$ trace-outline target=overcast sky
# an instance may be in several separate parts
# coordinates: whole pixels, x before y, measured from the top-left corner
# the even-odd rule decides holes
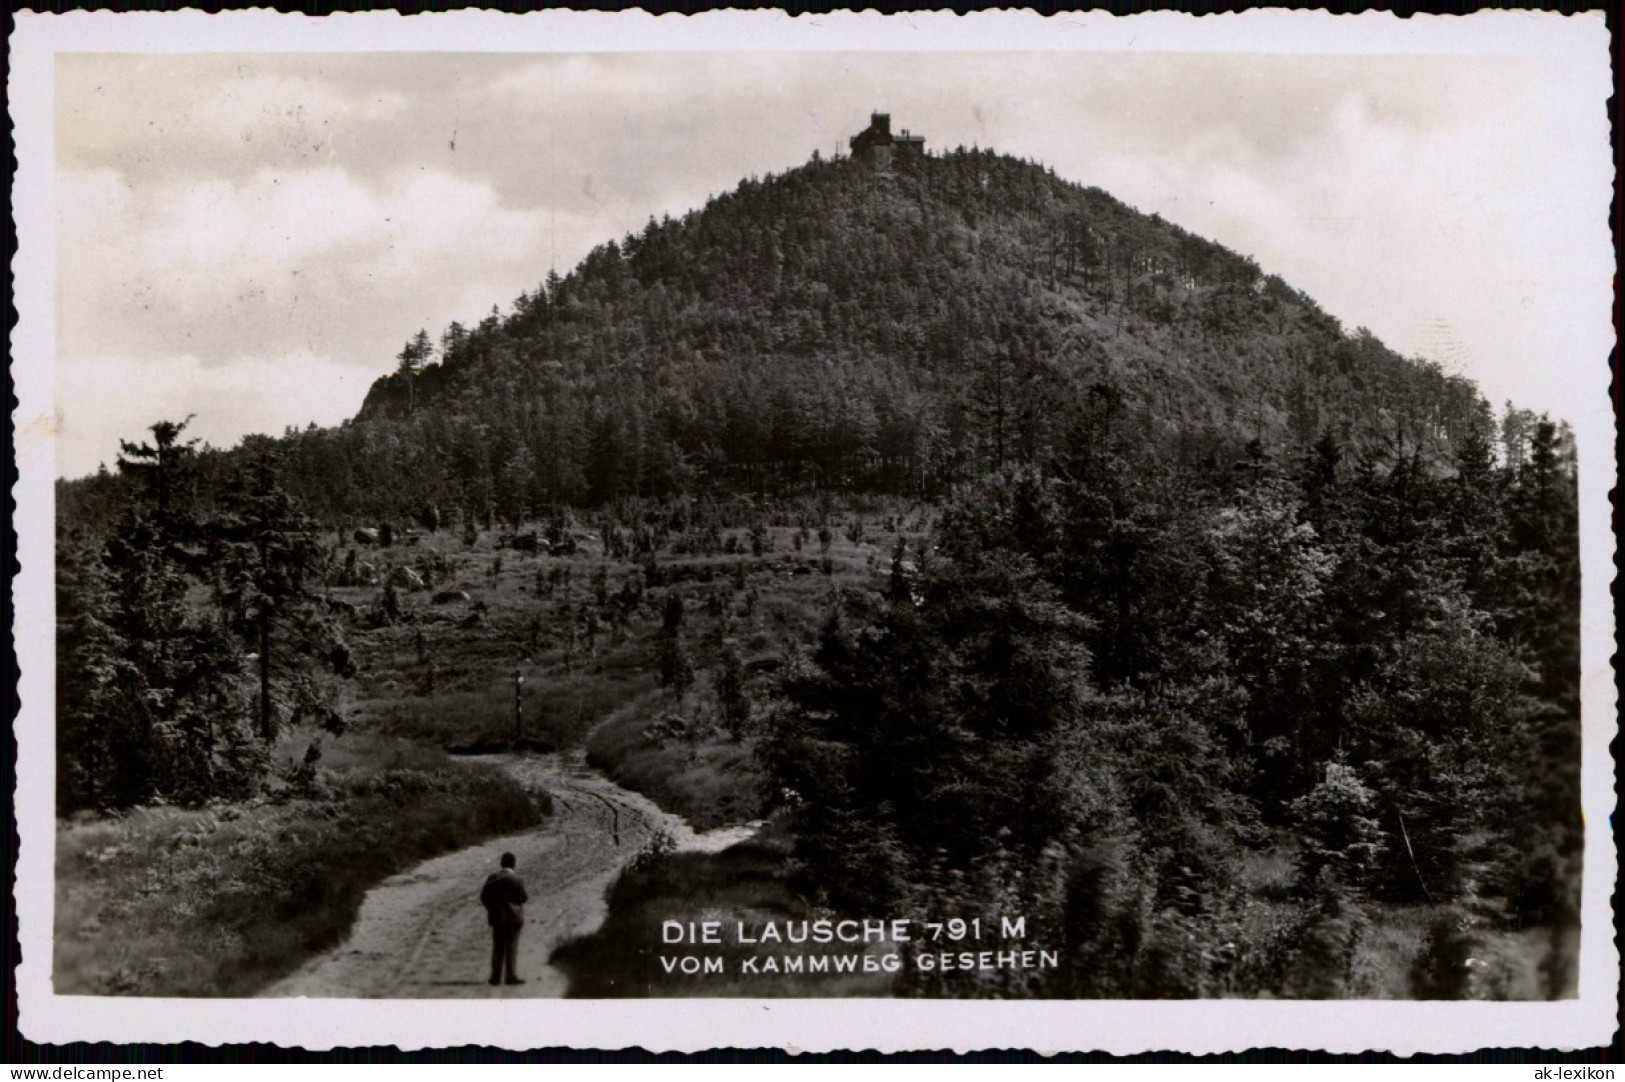
[[[1613,271],[1605,218],[1573,179],[1577,161],[1596,158],[1602,101],[1578,109],[1572,66],[1543,57],[1209,55],[1136,53],[420,54],[59,55],[56,70],[59,476],[89,473],[157,419],[196,413],[192,432],[218,445],[290,425],[342,422],[416,329],[473,321],[655,215],[683,213],[749,176],[781,171],[840,148],[880,108],[936,149],[975,144],[1031,159],[1253,257],[1352,327],[1365,325],[1402,353],[1429,357],[1477,380],[1487,397],[1572,416],[1574,394],[1606,388],[1606,356],[1565,356],[1561,328],[1598,317],[1596,299]]]

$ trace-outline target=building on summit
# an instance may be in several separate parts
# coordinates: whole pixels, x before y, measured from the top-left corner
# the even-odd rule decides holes
[[[850,138],[849,143],[852,157],[857,160],[874,162],[881,165],[889,165],[895,155],[924,155],[924,136],[910,133],[906,128],[894,136],[891,131],[889,113],[872,113],[870,127]]]

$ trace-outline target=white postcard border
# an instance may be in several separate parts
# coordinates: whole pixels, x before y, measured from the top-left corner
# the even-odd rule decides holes
[[[1563,54],[1582,66],[1598,143],[1577,156],[1576,197],[1597,202],[1597,234],[1606,240],[1613,173],[1604,103],[1612,91],[1607,32],[1602,17],[1490,12],[1464,17],[1333,16],[1306,12],[1261,12],[1198,18],[1166,12],[1121,18],[1095,13],[1040,18],[1029,13],[788,16],[755,11],[693,16],[556,12],[524,16],[468,12],[406,18],[390,12],[309,17],[261,12],[222,13],[19,15],[11,46],[10,106],[19,162],[12,203],[19,245],[13,268],[20,321],[13,335],[19,562],[12,636],[21,669],[16,809],[20,838],[18,903],[23,959],[17,975],[23,1035],[35,1041],[269,1042],[312,1049],[365,1045],[625,1048],[689,1051],[713,1047],[771,1047],[795,1050],[1028,1048],[1042,1051],[1221,1052],[1261,1046],[1329,1051],[1463,1052],[1485,1047],[1576,1048],[1607,1043],[1614,1032],[1619,967],[1610,904],[1618,869],[1611,833],[1614,773],[1607,747],[1616,729],[1609,491],[1615,480],[1606,360],[1615,340],[1607,322],[1572,329],[1597,364],[1585,373],[1587,412],[1575,418],[1581,471],[1583,735],[1586,850],[1579,999],[1550,1003],[744,1000],[510,1001],[495,1002],[162,1000],[56,996],[50,982],[53,856],[54,595],[53,586],[54,263],[53,64],[57,52],[836,50],[1114,50],[1263,52]]]

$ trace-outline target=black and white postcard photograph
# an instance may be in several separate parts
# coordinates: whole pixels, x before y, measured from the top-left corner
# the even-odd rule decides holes
[[[17,143],[16,489],[21,1032],[34,1040],[270,1041],[289,1046],[890,1049],[1462,1051],[1605,1044],[1616,1026],[1613,606],[1609,37],[1602,16],[1493,12],[1455,19],[1265,11],[1227,17],[712,13],[688,19],[594,13],[287,16],[264,12],[20,15],[8,90]]]

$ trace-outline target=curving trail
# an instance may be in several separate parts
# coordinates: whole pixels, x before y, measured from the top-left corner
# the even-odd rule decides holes
[[[751,826],[697,835],[686,822],[585,767],[579,752],[569,755],[483,757],[530,786],[548,791],[553,798],[554,816],[534,830],[497,839],[433,859],[388,880],[368,893],[347,942],[260,993],[272,997],[358,998],[526,998],[563,996],[567,978],[547,961],[561,941],[593,931],[606,916],[605,891],[621,868],[660,830],[671,836],[679,849],[718,850],[751,834]],[[529,895],[517,966],[527,983],[521,986],[489,986],[490,932],[477,893],[505,850],[514,853]]]

